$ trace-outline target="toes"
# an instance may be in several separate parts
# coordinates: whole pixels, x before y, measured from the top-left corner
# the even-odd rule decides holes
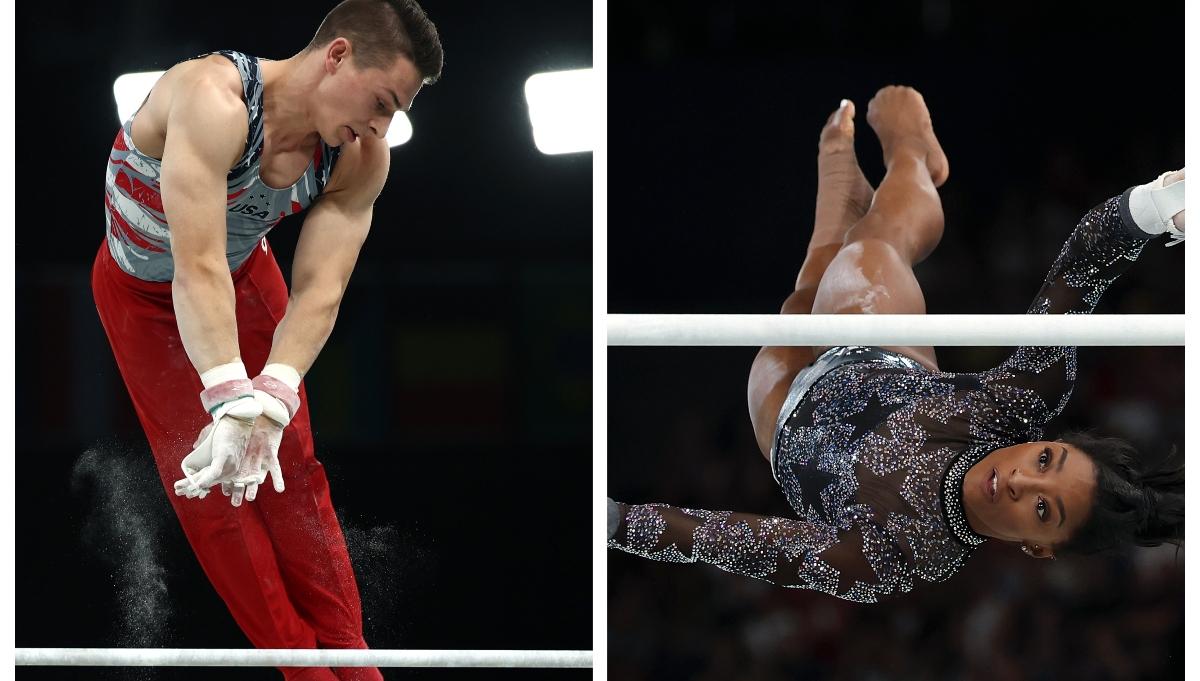
[[[842,99],[839,104],[839,107],[832,112],[827,120],[826,127],[837,129],[851,134],[853,130],[853,121],[855,113],[855,108],[853,102],[847,99]]]
[[[839,125],[846,134],[852,136],[854,131],[854,125],[855,107],[853,101],[846,99],[842,99],[837,113]]]
[[[854,133],[854,104],[849,100],[843,99],[838,109],[831,113],[821,131],[819,142],[822,151],[835,151],[844,147],[843,142],[848,142],[852,144]]]

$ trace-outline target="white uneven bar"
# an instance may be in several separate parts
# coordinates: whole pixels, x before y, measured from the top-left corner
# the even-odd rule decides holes
[[[888,345],[973,346],[1062,345],[1087,346],[1180,346],[1184,344],[1185,315],[1155,314],[1112,315],[950,314],[922,315],[827,314],[815,315],[790,314],[608,314],[607,319],[608,346],[777,346]]]
[[[143,648],[15,648],[16,666],[123,666],[284,667],[350,667],[355,666],[444,668],[591,668],[593,664],[593,650],[439,650],[333,649],[177,649]]]

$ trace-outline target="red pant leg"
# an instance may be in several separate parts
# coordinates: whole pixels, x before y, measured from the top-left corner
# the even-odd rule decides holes
[[[149,441],[169,500],[205,573],[250,641],[259,648],[317,648],[317,635],[292,604],[263,513],[251,503],[234,509],[222,495],[190,500],[173,495],[173,482],[181,477],[180,462],[189,451],[197,433],[210,420],[196,398],[202,385],[181,344],[171,301],[170,284],[140,281],[119,269],[103,243],[93,268],[93,290],[101,319],[123,377]],[[336,678],[328,668],[283,669],[286,679],[331,681]]]
[[[314,630],[319,648],[367,648],[363,638],[360,599],[342,531],[331,501],[328,483],[322,464],[315,458],[306,391],[300,386],[301,406],[285,431],[278,454],[287,490],[277,495],[268,483],[261,487],[254,504],[260,511],[276,551],[276,559],[291,601],[302,618]],[[235,282],[238,304],[239,347],[248,372],[254,376],[265,365],[276,326],[286,311],[288,296],[282,274],[270,253],[257,251]],[[376,668],[334,668],[342,681],[383,679]]]

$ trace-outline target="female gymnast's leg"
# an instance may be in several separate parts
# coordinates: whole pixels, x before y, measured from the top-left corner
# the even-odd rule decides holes
[[[813,304],[813,314],[925,314],[925,300],[911,267],[932,253],[943,233],[943,211],[936,188],[945,182],[949,171],[949,163],[934,134],[928,110],[921,95],[912,88],[893,86],[881,89],[868,105],[867,120],[879,138],[887,171],[865,216],[845,233],[844,243],[822,276]],[[884,346],[937,370],[936,359],[932,346]]]
[[[807,314],[811,312],[819,284],[828,266],[842,246],[847,231],[865,215],[871,203],[873,190],[860,169],[854,150],[854,104],[846,100],[830,115],[820,134],[818,149],[818,184],[813,233],[792,294],[784,301],[781,314]],[[762,347],[752,365],[748,382],[748,402],[756,437],[765,457],[769,453],[777,416],[795,375],[816,358],[811,347]]]
[[[926,258],[942,239],[942,202],[936,192],[949,175],[949,162],[937,141],[923,96],[911,88],[889,86],[877,92],[866,109],[866,120],[880,138],[887,174],[872,198],[867,180],[843,182],[840,192],[826,184],[826,165],[822,165],[817,191],[817,222],[795,289],[782,308],[781,314],[925,314],[925,299],[911,267]],[[750,370],[749,388],[750,416],[762,455],[769,458],[776,420],[794,376],[827,348],[762,348]],[[853,156],[853,122],[822,130],[820,163],[839,164],[845,175],[863,177]],[[938,361],[931,346],[886,346],[936,370]],[[845,148],[840,157],[832,151]]]

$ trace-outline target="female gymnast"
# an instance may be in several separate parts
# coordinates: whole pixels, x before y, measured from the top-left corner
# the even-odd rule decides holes
[[[1129,544],[1183,543],[1183,467],[1168,462],[1152,468],[1124,441],[1077,432],[1044,441],[1043,428],[1066,404],[1077,372],[1075,347],[1020,347],[997,368],[979,373],[950,373],[939,369],[933,347],[763,347],[751,367],[747,392],[757,442],[798,519],[609,501],[609,546],[655,560],[705,563],[788,587],[809,588],[861,603],[913,590],[916,580],[943,581],[958,571],[977,546],[989,538],[1011,543],[1033,558],[1052,558],[1059,552],[1093,553]],[[934,134],[928,109],[916,89],[893,86],[881,89],[868,105],[867,121],[880,139],[887,172],[874,192],[859,167],[853,150],[854,104],[844,100],[821,131],[818,160],[819,180],[814,231],[794,289],[781,308],[783,314],[924,314],[925,301],[911,267],[931,254],[943,232],[943,213],[937,190],[947,179],[950,165]],[[1132,264],[1148,241],[1164,233],[1183,240],[1183,170],[1121,193],[1088,212],[1070,236],[1027,313],[1036,314],[1090,313],[1109,284]]]

